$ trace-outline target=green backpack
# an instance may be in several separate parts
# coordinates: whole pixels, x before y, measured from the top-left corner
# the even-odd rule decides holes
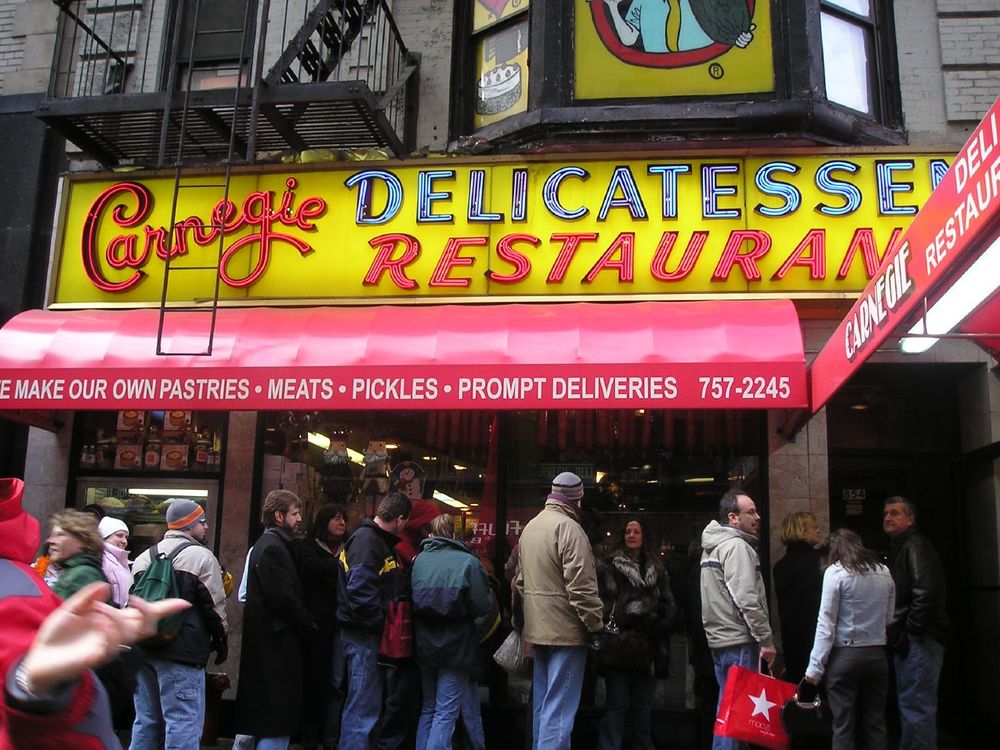
[[[154,602],[178,597],[180,591],[173,565],[174,558],[185,548],[195,546],[196,542],[187,542],[178,545],[169,555],[160,553],[155,543],[150,549],[150,565],[139,575],[130,592],[148,602]],[[179,632],[186,611],[163,617],[158,624],[157,634],[142,642],[148,645],[168,644]]]

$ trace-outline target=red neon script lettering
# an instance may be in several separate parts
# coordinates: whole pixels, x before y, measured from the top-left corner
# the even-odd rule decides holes
[[[110,219],[119,228],[134,228],[148,217],[154,201],[149,189],[138,183],[119,183],[102,192],[91,206],[85,221],[81,247],[85,274],[97,288],[107,292],[125,292],[139,284],[147,275],[142,269],[153,255],[163,260],[187,254],[192,245],[206,247],[247,227],[254,230],[223,248],[219,264],[219,275],[222,282],[233,288],[248,287],[257,282],[267,270],[275,243],[286,242],[303,256],[315,251],[312,246],[299,238],[277,231],[282,225],[309,232],[315,229],[314,219],[324,215],[327,205],[321,197],[306,197],[296,208],[294,201],[295,178],[288,178],[280,201],[276,207],[274,191],[255,191],[246,196],[238,209],[234,201],[221,200],[211,210],[209,223],[194,215],[176,222],[168,247],[167,229],[145,225],[140,233],[114,236],[103,251],[104,262],[113,269],[136,269],[127,279],[115,282],[107,277],[100,261],[102,253],[98,245],[97,233],[110,205],[119,198],[132,197],[136,203],[136,210],[131,215],[123,202],[111,208]],[[230,263],[242,249],[252,253],[254,246],[258,249],[251,260],[250,269],[243,274],[230,272]],[[141,232],[143,248],[138,248]]]

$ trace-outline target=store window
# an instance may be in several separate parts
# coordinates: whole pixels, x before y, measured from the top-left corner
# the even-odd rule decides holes
[[[763,413],[747,411],[667,411],[643,409],[607,411],[494,411],[276,412],[262,414],[263,459],[261,496],[274,489],[293,489],[305,500],[307,521],[323,503],[336,502],[345,505],[350,530],[363,518],[372,515],[379,498],[392,488],[430,505],[432,513],[452,512],[459,535],[499,580],[502,607],[509,603],[509,586],[504,567],[526,524],[541,511],[555,475],[567,470],[584,479],[583,524],[599,557],[610,553],[629,519],[639,519],[671,577],[671,587],[682,611],[670,639],[671,674],[657,681],[655,710],[666,712],[686,709],[695,677],[686,669],[690,656],[689,623],[700,622],[700,614],[687,605],[688,588],[699,557],[700,532],[717,514],[719,498],[731,487],[743,488],[766,514]],[[493,704],[520,707],[528,701],[531,680],[491,675],[488,679]],[[598,680],[586,694],[590,706],[603,706],[603,686]],[[412,523],[406,531],[419,534],[422,530]],[[504,737],[505,742],[517,744],[517,737]]]
[[[75,508],[96,504],[104,513],[125,521],[131,529],[129,549],[133,558],[162,537],[166,530],[165,513],[171,502],[178,498],[190,499],[205,506],[211,534],[215,531],[226,437],[227,413],[177,410],[129,410],[79,412],[74,424],[74,447]]]

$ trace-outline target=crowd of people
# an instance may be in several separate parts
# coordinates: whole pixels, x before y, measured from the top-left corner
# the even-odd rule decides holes
[[[389,491],[350,534],[345,507],[333,503],[317,509],[309,532],[301,536],[303,504],[292,491],[274,490],[262,502],[263,533],[248,552],[239,598],[245,604],[234,747],[284,750],[294,739],[316,748],[451,750],[457,734],[472,750],[486,750],[478,686],[492,649],[483,645],[497,630],[504,612],[531,651],[531,747],[568,750],[588,669],[602,675],[607,697],[597,736],[598,750],[653,749],[652,708],[656,679],[668,675],[671,632],[684,625],[678,595],[686,600],[686,625],[702,648],[720,695],[731,666],[777,668],[777,648],[757,549],[762,519],[749,495],[730,490],[692,550],[693,567],[672,571],[696,583],[681,587],[641,518],[629,518],[616,534],[596,544],[583,525],[581,478],[566,471],[555,477],[541,512],[526,525],[505,569],[512,587],[509,601],[482,559],[456,538],[454,516],[438,513],[436,504]],[[165,538],[129,563],[127,525],[118,519],[70,509],[55,514],[40,555],[37,523],[20,510],[20,480],[0,480],[0,579],[4,612],[31,611],[23,632],[0,652],[6,683],[0,748],[20,746],[15,738],[51,716],[60,718],[54,741],[31,747],[117,747],[118,738],[130,735],[130,749],[198,748],[205,716],[205,666],[228,658],[226,588],[220,563],[204,543],[208,526],[203,506],[182,498],[169,503]],[[916,529],[916,510],[908,499],[893,496],[884,502],[884,529],[891,542],[886,564],[852,530],[836,530],[824,541],[813,513],[791,513],[780,526],[786,553],[772,571],[783,651],[782,678],[797,683],[801,701],[821,693],[832,714],[832,748],[887,748],[886,705],[894,672],[902,748],[936,748],[937,686],[948,629],[943,568],[933,548]],[[176,599],[150,605],[128,593],[156,560],[170,559],[177,583]],[[168,637],[154,635],[157,618],[171,614],[180,621]],[[56,669],[48,665],[68,643],[76,652]],[[713,736],[715,750],[745,747],[729,737]],[[100,639],[80,628],[99,622]],[[89,741],[65,744],[77,732]]]

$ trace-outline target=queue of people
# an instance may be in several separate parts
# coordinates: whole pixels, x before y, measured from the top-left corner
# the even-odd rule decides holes
[[[305,538],[298,538],[303,506],[294,493],[277,489],[262,501],[263,533],[247,556],[245,610],[236,724],[249,748],[285,750],[296,737],[321,748],[449,750],[458,731],[474,750],[486,749],[476,679],[483,643],[500,624],[500,603],[483,562],[455,537],[453,518],[421,506],[419,527],[411,526],[415,501],[390,491],[350,535],[343,506],[322,506]],[[948,629],[943,572],[936,552],[916,529],[916,510],[908,499],[893,496],[884,503],[884,529],[891,542],[887,565],[850,530],[834,530],[821,553],[819,527],[812,513],[792,513],[780,527],[786,554],[774,570],[786,680],[798,682],[802,701],[821,690],[832,714],[832,748],[887,748],[886,707],[891,672],[895,674],[903,748],[936,748],[937,686]],[[526,525],[508,564],[512,578],[512,622],[532,649],[532,748],[569,748],[589,663],[603,676],[607,696],[596,743],[601,750],[654,747],[651,716],[655,681],[669,670],[670,634],[679,613],[668,571],[640,518],[628,519],[613,538],[596,546],[582,526],[583,482],[566,471],[554,478],[542,511]],[[60,610],[59,597],[73,603],[73,617],[129,617],[121,643],[128,645],[167,609],[127,596],[129,587],[159,555],[171,555],[180,590],[176,608],[186,607],[178,635],[164,642],[149,639],[119,653],[94,652],[74,668],[66,683],[102,686],[90,699],[108,706],[109,731],[131,728],[131,748],[198,748],[205,713],[205,667],[214,651],[218,664],[228,655],[222,567],[204,544],[208,525],[201,505],[178,499],[168,507],[166,537],[128,566],[128,527],[119,520],[68,510],[53,516],[44,556],[34,562],[55,594],[47,611]],[[721,695],[730,666],[776,665],[777,650],[757,548],[762,520],[752,499],[738,490],[721,498],[719,515],[702,532],[697,606]],[[15,685],[10,714],[33,699]],[[741,742],[715,735],[712,748],[743,748]],[[416,556],[402,555],[404,535]],[[66,710],[66,700],[43,710]]]

